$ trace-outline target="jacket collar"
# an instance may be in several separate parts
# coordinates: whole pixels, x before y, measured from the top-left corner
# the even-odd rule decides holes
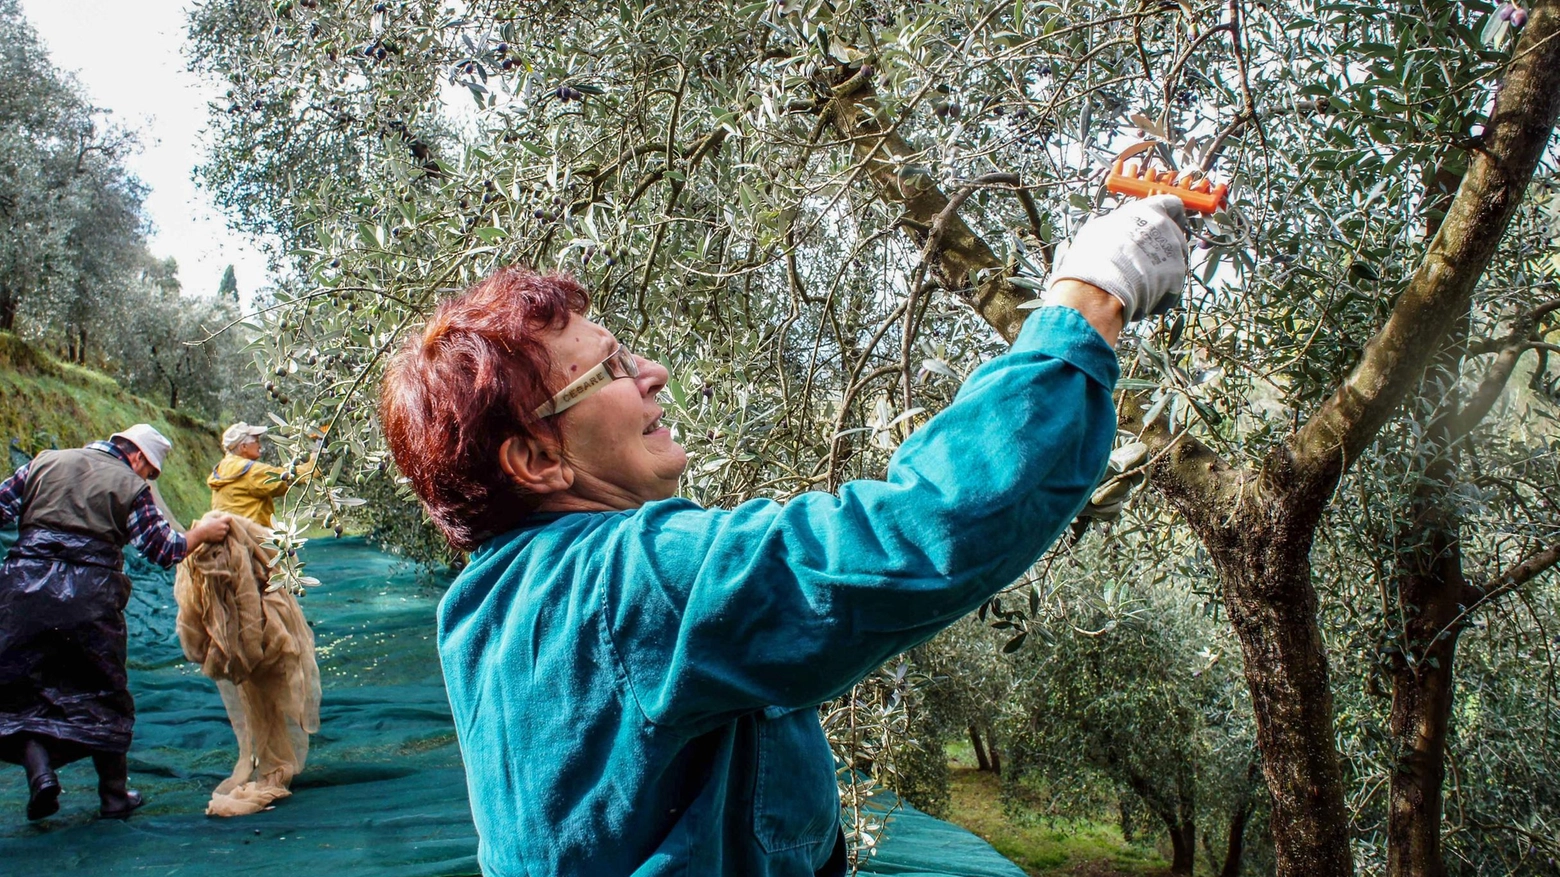
[[[110,441],[94,441],[85,446],[89,449],[100,451],[108,454],[114,457],[130,468],[130,461],[124,452]]]

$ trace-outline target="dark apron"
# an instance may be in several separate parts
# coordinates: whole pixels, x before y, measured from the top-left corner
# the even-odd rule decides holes
[[[0,571],[0,758],[15,762],[24,735],[42,736],[60,760],[73,760],[95,751],[126,753],[130,747],[135,705],[127,687],[125,610],[132,584],[122,571],[122,549],[108,540],[36,527],[21,533]]]

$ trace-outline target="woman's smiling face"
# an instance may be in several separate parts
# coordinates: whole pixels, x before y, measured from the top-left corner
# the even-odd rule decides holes
[[[666,369],[658,363],[637,357],[639,376],[616,378],[557,415],[569,466],[573,471],[572,498],[587,505],[613,509],[630,509],[674,495],[688,456],[661,421],[662,409],[655,399],[670,377]],[[566,326],[546,340],[554,366],[549,386],[557,391],[613,355],[619,342],[608,330],[575,313]]]

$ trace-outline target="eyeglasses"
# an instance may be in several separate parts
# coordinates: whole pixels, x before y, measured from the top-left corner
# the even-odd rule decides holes
[[[563,388],[548,401],[535,409],[533,415],[538,418],[545,418],[562,412],[618,378],[634,378],[640,374],[637,359],[621,342],[610,356],[596,366]]]

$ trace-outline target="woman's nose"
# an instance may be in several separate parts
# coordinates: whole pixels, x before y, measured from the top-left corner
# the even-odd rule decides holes
[[[639,380],[643,392],[647,395],[653,397],[663,389],[669,380],[669,370],[659,363],[636,354],[636,358],[639,362]]]

